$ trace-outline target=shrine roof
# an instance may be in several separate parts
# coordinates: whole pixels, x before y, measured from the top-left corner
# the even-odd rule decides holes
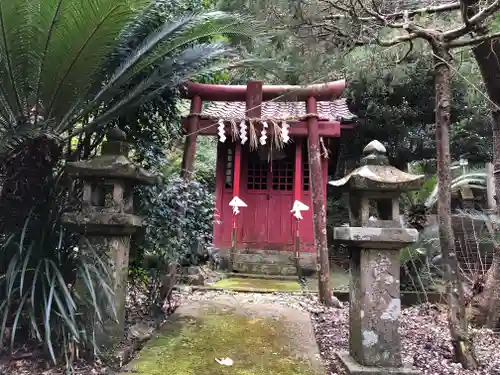
[[[280,101],[266,101],[261,103],[261,114],[260,118],[263,120],[273,120],[280,121],[284,120],[291,121],[297,121],[305,119],[308,115],[305,102],[301,101],[296,102]],[[247,118],[246,113],[246,102],[223,101],[218,102],[211,102],[201,111],[201,118],[232,120],[238,121]],[[328,101],[321,101],[317,102],[317,113],[319,121],[344,121],[348,122],[356,119],[356,117],[348,108],[345,98]]]

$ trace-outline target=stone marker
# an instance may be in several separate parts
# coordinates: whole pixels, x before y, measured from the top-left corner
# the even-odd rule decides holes
[[[107,134],[107,140],[102,147],[102,154],[89,160],[66,163],[66,171],[69,176],[83,181],[82,205],[80,211],[64,213],[61,220],[63,224],[71,230],[82,235],[79,248],[80,256],[89,258],[89,262],[96,255],[104,258],[108,263],[109,278],[107,281],[111,288],[113,295],[111,300],[96,286],[96,301],[103,313],[104,326],[99,326],[97,317],[86,314],[90,328],[95,330],[97,344],[103,349],[111,349],[112,345],[121,340],[124,334],[125,304],[130,244],[130,236],[142,226],[142,219],[133,214],[133,188],[135,184],[155,184],[159,182],[159,178],[136,165],[128,159],[129,146],[125,141],[125,133],[118,128],[113,128]]]
[[[330,182],[331,185],[344,189],[348,198],[351,226],[334,228],[334,240],[349,246],[351,271],[349,325],[349,353],[341,353],[337,354],[345,367],[350,374],[380,375],[385,374],[417,374],[417,371],[403,367],[401,357],[401,342],[398,330],[401,311],[400,288],[400,249],[418,240],[418,233],[416,229],[403,228],[400,218],[399,207],[399,195],[405,191],[418,190],[422,184],[423,177],[405,173],[389,165],[384,145],[377,141],[373,141],[365,147],[361,166],[342,179]]]

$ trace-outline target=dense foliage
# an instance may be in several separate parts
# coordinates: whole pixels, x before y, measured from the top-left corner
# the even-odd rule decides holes
[[[0,122],[0,244],[2,261],[0,265],[0,348],[4,350],[28,339],[41,346],[52,361],[65,360],[69,365],[77,352],[96,351],[92,330],[82,320],[82,310],[94,310],[100,320],[95,291],[110,291],[105,255],[89,249],[82,253],[78,238],[60,226],[60,214],[65,210],[78,210],[81,198],[78,186],[64,176],[62,166],[66,160],[86,159],[98,153],[108,127],[119,124],[134,144],[133,157],[145,166],[160,171],[166,160],[165,147],[180,136],[177,103],[178,88],[182,82],[200,75],[204,77],[244,62],[225,36],[237,35],[240,40],[258,35],[260,28],[248,22],[248,18],[217,11],[178,15],[183,10],[200,10],[203,6],[192,6],[183,2],[133,0],[120,2],[104,0],[70,3],[58,0],[28,1],[1,1],[0,23],[2,31],[0,35]],[[159,246],[165,245],[164,254],[189,246],[194,241],[210,241],[204,233],[211,212],[208,206],[209,194],[196,183],[185,185],[172,179],[168,183],[142,195],[135,201],[152,221],[146,234],[152,237],[156,252],[160,252]],[[185,222],[169,225],[177,198],[192,202],[192,207],[206,209],[204,218],[193,218],[188,208]],[[184,236],[178,243],[172,233],[180,230]],[[165,226],[165,232],[156,232]],[[69,141],[76,139],[76,146]]]
[[[361,149],[372,139],[378,139],[386,145],[395,165],[401,168],[406,168],[406,164],[411,161],[435,158],[434,121],[434,105],[435,99],[433,94],[434,76],[431,56],[423,57],[426,51],[418,50],[411,54],[400,64],[394,63],[401,52],[372,48],[368,49],[361,48],[351,54],[343,60],[343,65],[347,67],[350,80],[347,90],[352,110],[361,118],[358,150],[352,155],[361,155]],[[459,76],[455,76],[453,83],[453,96],[451,112],[452,129],[451,140],[452,157],[457,160],[461,157],[466,157],[475,162],[491,159],[491,125],[484,98],[469,92],[467,83]]]
[[[113,296],[109,286],[109,279],[105,255],[96,253],[90,246],[84,254],[77,248],[77,238],[64,230],[58,220],[62,210],[60,195],[65,193],[65,189],[55,181],[51,181],[48,200],[53,204],[45,203],[43,211],[35,206],[20,230],[3,239],[0,250],[0,322],[0,349],[4,350],[18,342],[39,344],[54,361],[64,359],[71,363],[76,348],[93,350],[97,349],[94,340],[94,331],[85,323],[82,313],[85,311],[93,315],[98,323],[103,323],[103,312],[97,302],[97,290],[101,290],[100,295],[110,301]]]
[[[303,20],[293,2],[271,1],[220,1],[220,6],[231,11],[242,9],[276,27],[272,38],[254,44],[246,43],[261,32],[261,25],[249,24],[248,17],[217,11],[198,13],[214,6],[212,0],[130,0],[119,2],[108,0],[69,2],[58,0],[0,0],[0,196],[0,350],[28,339],[41,346],[54,361],[65,359],[69,364],[76,349],[95,350],[93,334],[80,315],[82,307],[101,319],[95,292],[97,287],[110,298],[105,255],[92,252],[81,253],[76,236],[63,229],[58,222],[62,211],[79,209],[80,199],[78,188],[62,175],[64,161],[90,158],[98,152],[108,127],[119,124],[133,144],[133,158],[147,168],[163,174],[167,179],[159,186],[136,189],[136,211],[147,219],[145,230],[134,242],[132,262],[135,270],[142,270],[145,256],[152,256],[163,264],[195,262],[199,247],[210,245],[213,218],[215,143],[205,138],[199,141],[195,181],[186,182],[176,177],[181,162],[178,89],[181,82],[194,77],[206,82],[245,83],[248,78],[260,78],[269,83],[317,83],[345,77],[350,78],[346,92],[352,110],[362,118],[356,137],[345,142],[347,156],[358,161],[363,145],[375,138],[386,144],[395,164],[403,168],[408,161],[435,158],[435,145],[433,139],[434,105],[431,56],[416,42],[414,51],[408,54],[399,47],[391,50],[356,46],[348,51],[340,40],[332,41],[301,33],[311,25],[297,26]],[[463,156],[480,161],[490,158],[491,132],[484,97],[469,89],[468,81],[477,80],[478,72],[467,53],[463,53],[453,82],[452,135],[452,152],[455,159]],[[434,274],[430,260],[434,255],[427,243],[402,251],[404,281],[413,288],[428,287]],[[283,69],[252,69],[234,74],[226,68],[243,65],[239,45],[263,58],[276,58]],[[338,212],[341,204],[332,200],[328,206]],[[77,138],[77,147],[70,147],[71,139]]]
[[[211,244],[212,239],[213,219],[214,197],[203,184],[197,181],[186,181],[178,177],[171,177],[163,184],[149,188],[139,188],[137,196],[142,204],[138,211],[146,219],[145,241],[140,242],[139,246],[143,254],[152,255],[161,262],[166,264],[173,263],[196,263],[199,248],[205,248]]]

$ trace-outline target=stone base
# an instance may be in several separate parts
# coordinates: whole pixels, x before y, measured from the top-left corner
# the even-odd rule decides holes
[[[363,366],[358,363],[346,352],[337,352],[336,355],[349,375],[421,375],[420,371],[410,368],[405,367],[397,368],[387,368],[371,367]]]
[[[297,274],[293,252],[289,251],[250,249],[237,249],[235,256],[234,271],[236,272],[248,274],[273,275],[292,276]],[[312,276],[316,271],[316,258],[314,253],[302,252],[300,255],[300,260],[301,274],[304,276]],[[221,268],[227,268],[230,250],[225,248],[216,249],[217,253],[221,258]]]

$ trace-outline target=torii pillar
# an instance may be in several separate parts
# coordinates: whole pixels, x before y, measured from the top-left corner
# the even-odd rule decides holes
[[[199,121],[202,108],[202,101],[199,95],[192,97],[190,113],[188,119],[188,124],[183,156],[181,168],[181,178],[188,181],[192,177],[194,170],[194,165],[196,153],[197,135],[199,125]]]

